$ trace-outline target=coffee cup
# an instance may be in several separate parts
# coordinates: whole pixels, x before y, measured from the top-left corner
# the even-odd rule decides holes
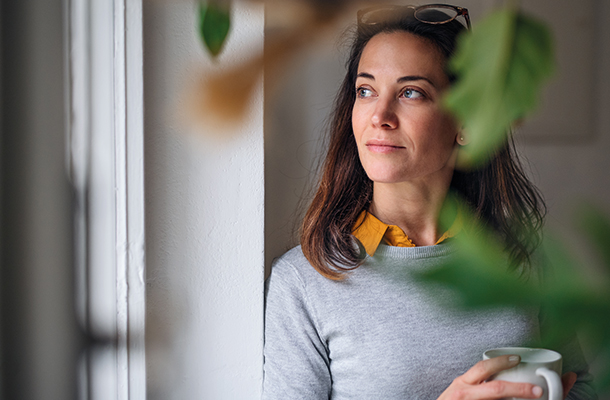
[[[498,348],[485,351],[483,355],[484,360],[506,355],[517,355],[521,357],[520,363],[515,367],[499,372],[488,380],[501,380],[511,382],[531,383],[541,387],[544,390],[540,400],[563,400],[563,389],[560,378],[562,369],[562,356],[557,352],[547,349],[516,347],[508,347],[504,348]],[[517,398],[510,398],[510,400],[522,400]]]

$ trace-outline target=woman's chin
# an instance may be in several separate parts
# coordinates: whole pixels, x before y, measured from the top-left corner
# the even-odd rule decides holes
[[[384,184],[390,184],[404,182],[409,180],[409,177],[404,176],[403,174],[391,173],[374,173],[368,174],[369,178],[375,183]]]

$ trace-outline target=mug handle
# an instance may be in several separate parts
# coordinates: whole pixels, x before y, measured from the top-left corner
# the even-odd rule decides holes
[[[558,374],[554,371],[544,367],[536,369],[536,375],[541,376],[546,380],[548,389],[548,400],[563,400],[563,389],[561,381]]]

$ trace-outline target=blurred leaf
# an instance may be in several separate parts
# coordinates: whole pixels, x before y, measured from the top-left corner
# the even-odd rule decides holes
[[[465,204],[454,204],[460,200],[450,194],[441,212],[441,225],[447,225],[455,208],[459,208],[464,227],[462,231],[452,239],[456,244],[457,251],[451,259],[440,268],[418,274],[418,278],[426,282],[440,283],[455,290],[461,302],[460,306],[474,308],[509,305],[528,307],[540,303],[540,297],[539,290],[534,281],[529,281],[510,271],[508,259],[504,254],[502,246],[493,233],[480,224]]]
[[[185,91],[186,108],[181,104],[177,113],[186,121],[206,128],[199,131],[208,135],[234,133],[244,133],[248,131],[243,129],[225,129],[228,127],[235,128],[246,122],[245,118],[249,116],[252,109],[260,106],[260,100],[253,97],[260,87],[263,70],[265,75],[264,84],[265,98],[272,96],[282,81],[283,76],[290,67],[290,61],[307,47],[325,40],[336,34],[336,27],[344,23],[344,11],[347,3],[332,1],[321,7],[308,1],[265,0],[265,28],[264,51],[248,54],[244,61],[232,64],[229,60],[222,65],[218,65],[213,69],[207,68],[201,72],[197,84],[189,86]]]
[[[219,54],[228,34],[230,26],[230,6],[228,2],[208,1],[200,2],[199,13],[199,25],[201,37],[206,47],[214,57]]]
[[[539,273],[521,274],[510,269],[501,244],[492,232],[480,224],[464,205],[449,204],[441,213],[441,224],[449,223],[454,210],[457,206],[464,221],[464,230],[453,239],[457,249],[452,258],[437,269],[418,273],[414,276],[434,288],[439,284],[454,291],[458,299],[444,298],[452,303],[442,305],[470,309],[509,306],[530,310],[535,306],[541,309],[541,341],[530,345],[557,348],[577,332],[597,354],[610,354],[610,284],[606,281],[595,282],[595,286],[585,278],[580,268],[581,261],[572,256],[565,245],[550,234],[545,234],[542,247],[536,254],[535,269],[542,264],[545,268]],[[610,224],[605,216],[595,209],[588,207],[581,212],[583,224],[594,241],[607,252],[610,238]],[[596,378],[601,389],[610,388],[610,365]],[[456,202],[456,198],[448,197],[448,203]]]
[[[610,389],[610,345],[605,348],[600,350],[598,354],[598,357],[602,363],[600,366],[601,371],[601,375],[596,375],[594,383],[598,391]]]
[[[551,33],[544,24],[512,9],[504,9],[492,14],[474,27],[473,32],[460,37],[457,52],[450,62],[450,68],[459,77],[456,83],[449,91],[445,99],[445,105],[461,121],[470,140],[470,144],[464,148],[466,160],[472,162],[483,161],[493,148],[502,142],[513,121],[521,118],[532,111],[537,103],[541,86],[544,80],[553,73],[554,64]]]
[[[576,273],[575,268],[576,262],[572,256],[568,251],[566,246],[550,232],[545,232],[542,244],[539,252],[543,255],[541,265],[543,269],[544,279],[548,281],[552,281],[554,285],[558,287],[574,285],[576,279],[580,285],[586,285],[582,277]]]
[[[578,213],[581,227],[588,237],[593,243],[600,254],[606,270],[610,272],[610,220],[595,207],[589,205],[581,207]]]

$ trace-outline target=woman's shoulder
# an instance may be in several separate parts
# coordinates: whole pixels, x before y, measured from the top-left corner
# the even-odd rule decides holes
[[[326,279],[315,270],[304,255],[300,245],[289,250],[281,256],[274,260],[272,264],[270,279],[275,279],[285,281],[291,281],[295,283],[299,282],[304,285],[321,279]]]
[[[284,253],[279,257],[274,260],[273,265],[274,268],[279,265],[301,265],[305,264],[310,265],[303,253],[301,246],[297,245]]]

